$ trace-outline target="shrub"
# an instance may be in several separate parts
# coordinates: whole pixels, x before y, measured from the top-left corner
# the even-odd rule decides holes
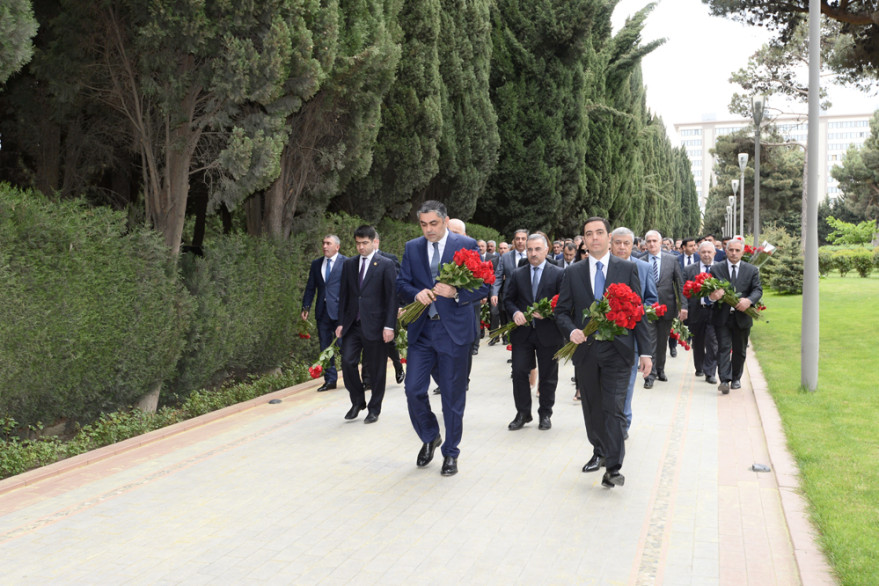
[[[853,267],[851,259],[850,251],[846,250],[838,250],[832,253],[832,263],[833,269],[838,271],[841,277],[845,277],[847,273],[851,271]]]
[[[874,268],[879,268],[879,247],[875,247],[873,251],[872,256],[872,260]]]
[[[863,278],[867,278],[873,270],[873,257],[870,251],[865,249],[857,249],[850,252],[850,261],[853,269]]]
[[[833,253],[824,247],[820,247],[818,253],[818,261],[819,273],[822,275],[826,275],[830,273],[830,271],[834,269],[833,260]]]
[[[760,269],[760,274],[762,285],[782,294],[801,294],[803,285],[803,271],[804,265],[800,239],[788,233],[784,228],[771,226],[764,231],[764,239],[776,246],[776,251],[773,255]]]
[[[0,414],[8,414],[25,427],[42,421],[51,423],[63,417],[83,422],[136,401],[170,375],[180,355],[191,309],[188,298],[177,277],[175,265],[158,235],[141,229],[126,233],[126,216],[106,208],[89,208],[79,201],[53,202],[37,194],[20,192],[0,184],[0,325]]]

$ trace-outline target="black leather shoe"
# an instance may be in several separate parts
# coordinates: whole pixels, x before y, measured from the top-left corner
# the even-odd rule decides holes
[[[703,371],[699,370],[698,369],[695,373],[695,376],[700,377],[705,376],[705,374]]]
[[[539,421],[538,430],[548,430],[552,428],[551,420],[549,416],[541,416]]]
[[[442,437],[438,434],[436,438],[429,443],[424,443],[418,454],[416,463],[418,467],[423,467],[430,463],[433,458],[435,450],[442,442]]]
[[[396,380],[397,384],[400,384],[404,381],[405,377],[405,371],[402,366],[396,371]]]
[[[598,470],[605,465],[605,458],[597,455],[593,455],[591,459],[585,464],[582,470],[585,473],[593,472]]]
[[[358,417],[360,411],[366,409],[366,405],[360,405],[358,406],[352,406],[345,416],[345,420],[352,420]]]
[[[722,394],[728,394],[729,392],[730,386],[728,382],[724,381],[719,384],[718,389]]]
[[[623,430],[623,437],[624,441],[629,439],[629,435],[627,430]]]
[[[371,384],[367,382],[365,382],[364,381],[363,386],[364,391],[371,391],[372,389]]]
[[[457,466],[457,459],[453,457],[445,456],[441,471],[441,476],[451,476],[457,474],[458,471]]]
[[[511,359],[507,359],[507,363],[512,363],[512,359],[510,358]]]
[[[489,342],[488,341],[488,346],[493,346],[497,344],[498,343],[498,339],[496,338],[491,338]]]
[[[669,351],[670,355],[672,358],[677,357],[677,349],[676,347],[672,347]]]
[[[625,482],[625,477],[621,473],[617,472],[605,472],[601,483],[603,487],[608,488],[612,488],[615,486],[623,486]]]
[[[473,356],[478,355],[478,348],[475,348],[471,350],[471,355]]]
[[[646,378],[643,386],[645,389],[649,389],[653,388],[653,380],[649,378],[647,380]]]
[[[518,430],[522,428],[524,424],[532,421],[532,417],[530,414],[526,415],[522,413],[517,413],[514,419],[508,426],[508,430]]]
[[[710,375],[706,375],[706,382],[710,384],[715,384],[718,382],[717,381],[716,377]]]
[[[378,414],[372,413],[368,413],[368,414],[364,420],[365,425],[366,424],[370,424],[376,422],[378,419]]]
[[[732,389],[741,389],[741,384],[739,380],[736,380],[731,382],[730,387]]]
[[[664,373],[657,375],[658,380],[662,382],[667,382],[668,380],[668,379],[665,373]]]
[[[322,392],[335,389],[337,388],[337,384],[334,382],[332,383],[326,383],[321,386],[317,389],[317,392]]]

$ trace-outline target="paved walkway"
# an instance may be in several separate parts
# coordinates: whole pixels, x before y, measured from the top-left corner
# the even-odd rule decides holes
[[[84,583],[465,584],[833,584],[823,557],[815,547],[796,486],[796,469],[784,452],[784,438],[755,361],[750,361],[742,390],[721,397],[714,386],[694,378],[689,352],[668,361],[669,382],[635,391],[633,423],[624,464],[625,486],[607,490],[600,486],[601,473],[583,474],[580,469],[589,456],[579,403],[573,400],[572,365],[563,365],[552,430],[538,431],[536,421],[517,433],[506,430],[514,411],[506,348],[483,346],[474,361],[457,477],[440,477],[440,457],[424,470],[414,466],[420,444],[409,423],[402,386],[390,384],[378,424],[343,421],[349,402],[345,390],[317,394],[312,382],[20,476],[0,482],[0,584]],[[773,466],[771,474],[750,471],[754,462]]]

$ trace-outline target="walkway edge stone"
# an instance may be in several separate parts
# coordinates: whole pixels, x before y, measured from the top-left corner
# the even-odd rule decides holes
[[[818,532],[809,518],[808,504],[802,493],[799,470],[793,457],[787,448],[787,441],[778,409],[770,393],[752,345],[746,359],[749,374],[773,470],[777,480],[783,513],[787,524],[801,581],[804,586],[813,586],[836,585],[838,581],[823,551],[818,544],[817,538]]]
[[[38,468],[23,473],[0,481],[0,495],[22,488],[119,454],[213,422],[224,418],[265,404],[272,399],[281,399],[307,391],[316,387],[323,379],[316,381],[312,380],[288,387],[196,417],[109,445]]]

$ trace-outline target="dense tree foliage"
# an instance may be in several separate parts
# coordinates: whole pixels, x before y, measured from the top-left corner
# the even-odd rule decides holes
[[[8,78],[30,60],[33,53],[32,39],[37,30],[37,23],[34,16],[30,0],[5,0],[0,6],[0,51],[0,84],[5,83]]]
[[[842,161],[842,165],[832,169],[831,174],[840,184],[840,188],[844,195],[843,200],[846,206],[854,213],[869,219],[879,219],[879,111],[876,111],[870,122],[871,134],[860,148],[852,146],[846,153]]]

